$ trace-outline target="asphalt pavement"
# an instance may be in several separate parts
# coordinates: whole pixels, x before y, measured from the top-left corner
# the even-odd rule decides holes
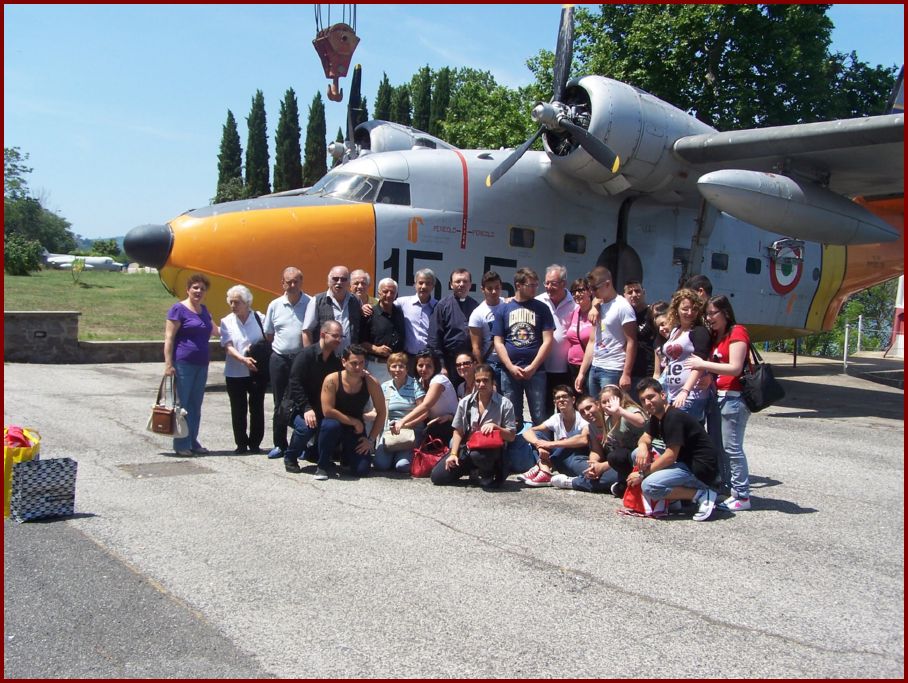
[[[163,369],[159,363],[81,366],[5,364],[3,421],[39,430],[42,458],[70,456],[79,462],[75,517],[51,521],[4,525],[4,677],[291,678],[346,677],[763,678],[904,677],[904,457],[903,392],[841,373],[841,365],[767,354],[789,391],[783,402],[751,417],[745,443],[753,481],[753,510],[694,523],[689,513],[660,521],[616,515],[620,502],[611,496],[524,487],[512,478],[500,492],[465,485],[446,488],[395,475],[315,482],[313,466],[294,476],[263,455],[234,455],[221,362],[212,364],[203,410],[201,440],[213,453],[194,458],[174,458],[167,441],[143,430]]]

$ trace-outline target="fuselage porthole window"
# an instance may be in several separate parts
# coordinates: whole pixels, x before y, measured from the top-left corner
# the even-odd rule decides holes
[[[576,254],[586,254],[586,237],[582,235],[572,234],[566,234],[564,237],[564,243],[563,248],[565,253]]]
[[[535,243],[535,234],[534,230],[527,228],[511,227],[509,233],[509,243],[510,247],[532,249]]]
[[[757,258],[747,258],[745,267],[746,273],[755,275],[759,275],[761,271],[762,262]]]
[[[714,270],[728,271],[728,254],[715,252],[711,255],[711,268]]]

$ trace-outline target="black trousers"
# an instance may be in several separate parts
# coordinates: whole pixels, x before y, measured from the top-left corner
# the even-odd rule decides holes
[[[273,422],[273,438],[274,446],[286,450],[288,446],[287,430],[289,426],[279,417],[279,408],[288,387],[291,367],[295,355],[285,355],[274,352],[271,356],[269,366],[274,403]]]
[[[254,450],[259,448],[264,436],[264,400],[266,389],[266,385],[249,377],[236,378],[232,377],[226,377],[226,387],[230,402],[233,434],[237,447],[247,447]],[[248,415],[248,435],[247,432],[247,411]]]
[[[635,464],[635,460],[633,456],[633,450],[620,447],[610,448],[607,457],[607,462],[617,475],[617,480],[619,484],[619,491],[622,495],[626,487],[626,480],[632,471]]]
[[[494,485],[500,487],[503,482],[504,478],[501,474],[503,458],[501,449],[463,451],[459,459],[459,464],[451,470],[446,469],[445,465],[447,457],[441,459],[433,469],[430,476],[433,484],[438,485],[446,485],[454,483],[462,477],[469,474],[472,469],[477,469],[481,478],[494,477]]]

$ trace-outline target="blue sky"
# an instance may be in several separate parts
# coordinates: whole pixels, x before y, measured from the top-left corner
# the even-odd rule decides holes
[[[186,210],[209,204],[216,185],[216,157],[228,108],[234,113],[245,150],[246,116],[257,88],[265,94],[269,140],[272,146],[281,101],[288,87],[296,91],[304,128],[310,102],[318,90],[325,101],[329,139],[344,125],[349,77],[340,81],[346,98],[339,104],[325,99],[327,82],[311,42],[316,30],[313,5],[8,5],[4,5],[4,146],[16,146],[30,155],[29,186],[45,205],[70,221],[74,232],[90,238],[121,236],[137,224],[165,222]],[[363,90],[371,107],[383,71],[394,85],[408,80],[419,66],[464,66],[491,71],[499,82],[516,88],[532,81],[524,61],[542,48],[554,49],[560,4],[517,5],[359,5],[356,30],[361,39],[352,62],[363,64]],[[861,61],[888,66],[904,62],[904,5],[835,5],[829,12],[835,24],[832,50],[857,53]],[[332,22],[339,20],[340,5],[331,5]]]

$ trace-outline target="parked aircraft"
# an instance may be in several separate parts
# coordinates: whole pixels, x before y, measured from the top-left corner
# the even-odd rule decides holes
[[[390,275],[407,294],[417,269],[431,267],[439,277],[436,296],[454,267],[468,267],[475,282],[490,268],[502,274],[506,294],[514,293],[509,283],[516,267],[527,265],[542,273],[551,262],[566,265],[570,279],[583,275],[598,263],[610,267],[619,288],[626,279],[642,280],[651,299],[668,298],[681,281],[698,272],[709,276],[717,293],[726,293],[755,339],[792,338],[831,328],[848,295],[903,273],[904,115],[899,114],[720,133],[666,102],[629,85],[597,75],[568,80],[572,39],[572,8],[564,8],[557,47],[553,99],[534,108],[537,133],[516,150],[462,150],[416,129],[378,120],[348,127],[347,142],[332,147],[341,163],[311,188],[191,210],[163,225],[140,226],[129,232],[123,246],[132,260],[158,268],[165,287],[181,298],[189,274],[203,271],[213,280],[208,302],[215,315],[226,313],[225,291],[238,282],[252,289],[259,309],[280,292],[280,272],[289,264],[302,268],[307,292],[322,291],[329,268],[336,263],[369,271],[375,282]],[[351,122],[360,94],[351,93],[347,119]],[[534,140],[541,137],[544,151],[528,151]]]
[[[53,254],[45,251],[44,258],[44,262],[50,267],[63,270],[71,270],[76,259],[81,259],[84,264],[84,270],[92,270],[119,271],[124,269],[125,265],[116,261],[111,257],[107,256],[79,256],[68,254]]]

